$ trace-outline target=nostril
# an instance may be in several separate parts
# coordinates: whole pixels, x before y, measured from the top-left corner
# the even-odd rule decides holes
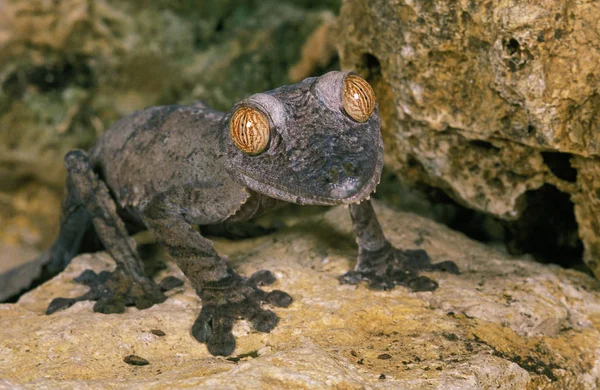
[[[328,172],[329,182],[332,183],[337,183],[339,180],[339,172],[337,169],[333,168],[330,168]]]
[[[343,166],[345,171],[348,176],[356,176],[357,174],[357,170],[356,166],[349,162],[345,162]]]

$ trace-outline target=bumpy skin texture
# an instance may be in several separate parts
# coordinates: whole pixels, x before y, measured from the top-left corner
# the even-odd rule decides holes
[[[380,117],[376,107],[368,120],[359,123],[345,113],[343,107],[344,82],[349,73],[331,72],[318,78],[308,78],[299,83],[251,96],[235,105],[229,113],[219,113],[203,105],[153,107],[126,117],[105,132],[90,152],[71,151],[65,159],[69,174],[60,235],[50,252],[46,273],[52,274],[63,268],[78,251],[83,235],[92,225],[97,235],[117,263],[116,271],[97,275],[88,270],[75,280],[91,286],[89,292],[78,298],[57,298],[49,305],[48,314],[63,309],[80,300],[98,300],[93,310],[105,313],[120,313],[130,304],[142,309],[165,300],[164,291],[179,284],[178,280],[168,279],[157,285],[143,274],[143,266],[127,231],[148,228],[175,260],[202,298],[203,306],[191,333],[215,355],[229,355],[234,351],[233,322],[239,318],[248,318],[257,331],[268,332],[277,324],[278,318],[273,311],[262,309],[261,302],[285,308],[293,302],[289,294],[276,290],[266,294],[259,286],[276,281],[271,271],[259,271],[249,278],[236,274],[194,226],[227,226],[246,221],[285,202],[321,205],[349,204],[360,254],[355,269],[339,279],[346,283],[369,282],[372,288],[388,289],[399,283],[415,290],[434,290],[438,283],[417,274],[421,270],[458,271],[451,261],[433,265],[423,251],[401,251],[393,248],[384,236],[368,198],[379,181],[383,159],[383,146],[380,131]],[[249,155],[238,149],[230,137],[229,124],[233,114],[239,107],[249,107],[264,113],[270,124],[270,138],[266,149],[258,155]]]

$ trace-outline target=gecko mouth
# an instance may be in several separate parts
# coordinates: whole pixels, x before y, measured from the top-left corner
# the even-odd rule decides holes
[[[369,198],[371,193],[373,193],[380,181],[383,164],[383,145],[380,143],[377,150],[375,161],[372,166],[372,170],[370,175],[357,177],[351,174],[337,179],[336,183],[332,183],[329,193],[329,200],[333,201],[333,204],[344,204],[359,203],[364,200]],[[352,170],[347,162],[344,166],[346,173]]]
[[[330,191],[330,198],[337,204],[344,204],[359,203],[366,199],[369,199],[371,195],[375,190],[380,181],[382,165],[383,162],[376,164],[375,171],[366,183],[361,186],[357,185],[357,181],[350,178],[342,182]]]
[[[298,179],[288,183],[281,180],[265,180],[261,177],[256,177],[250,172],[240,169],[235,170],[235,175],[246,187],[270,197],[297,204],[332,206],[336,205],[358,203],[369,198],[379,183],[383,164],[383,147],[381,143],[373,156],[375,161],[370,164],[370,169],[366,170],[362,166],[362,172],[358,175],[336,172],[330,168],[327,174],[334,177],[327,179],[327,184],[317,185],[317,179],[302,175]]]

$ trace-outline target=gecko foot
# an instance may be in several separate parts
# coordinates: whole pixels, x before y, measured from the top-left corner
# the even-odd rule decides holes
[[[97,301],[92,310],[105,314],[123,313],[126,306],[135,306],[140,310],[148,308],[155,304],[164,302],[167,298],[163,292],[183,284],[181,280],[174,277],[167,277],[158,286],[150,278],[140,277],[135,278],[117,267],[114,272],[104,271],[97,274],[91,270],[86,270],[78,277],[73,280],[90,287],[89,291],[79,297],[71,298],[53,298],[46,311],[47,315],[68,308],[77,302],[86,300]]]
[[[250,320],[257,331],[268,333],[278,324],[278,317],[273,311],[260,308],[262,302],[279,307],[288,307],[293,299],[285,292],[278,290],[267,292],[261,290],[258,286],[272,284],[275,280],[274,275],[269,271],[264,270],[256,272],[248,279],[241,276],[230,270],[230,276],[224,282],[217,282],[205,287],[198,292],[203,304],[201,311],[192,328],[191,333],[199,342],[207,344],[208,350],[212,355],[228,356],[235,350],[235,339],[232,333],[234,321],[243,318]]]
[[[419,275],[419,271],[441,271],[458,274],[459,270],[456,264],[451,261],[445,261],[438,263],[433,263],[425,250],[400,250],[388,245],[380,250],[371,252],[363,251],[359,256],[359,262],[356,269],[339,277],[340,282],[346,284],[357,284],[363,281],[368,281],[370,289],[379,290],[391,290],[396,285],[403,285],[414,291],[433,291],[438,287],[438,283],[428,277]]]

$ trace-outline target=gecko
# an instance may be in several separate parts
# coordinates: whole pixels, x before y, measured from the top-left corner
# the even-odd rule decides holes
[[[147,277],[131,233],[148,229],[174,260],[201,299],[202,307],[191,329],[191,335],[206,346],[212,355],[230,356],[236,345],[232,330],[235,321],[246,318],[257,332],[270,332],[278,323],[278,316],[262,304],[287,308],[293,301],[289,294],[279,290],[267,292],[260,288],[275,282],[274,273],[263,269],[246,278],[231,268],[197,227],[223,226],[244,222],[287,203],[306,205],[348,205],[358,249],[356,266],[338,278],[341,283],[358,284],[365,280],[371,289],[388,290],[400,284],[414,291],[433,291],[439,286],[437,282],[420,274],[421,270],[459,273],[456,264],[450,261],[434,263],[422,249],[403,250],[396,248],[386,239],[369,199],[380,180],[383,163],[383,145],[380,116],[373,88],[355,72],[332,71],[321,76],[307,78],[295,84],[252,95],[238,102],[226,113],[217,111],[202,103],[153,107],[138,111],[118,121],[105,131],[89,151],[73,150],[65,155],[67,179],[58,238],[48,251],[44,273],[56,276],[82,249],[91,232],[116,262],[115,271],[84,271],[75,281],[89,286],[89,291],[75,298],[53,298],[45,312],[50,315],[83,300],[95,301],[93,311],[100,313],[123,313],[128,305],[144,309],[167,300],[164,292],[184,282],[171,276],[158,283]]]

